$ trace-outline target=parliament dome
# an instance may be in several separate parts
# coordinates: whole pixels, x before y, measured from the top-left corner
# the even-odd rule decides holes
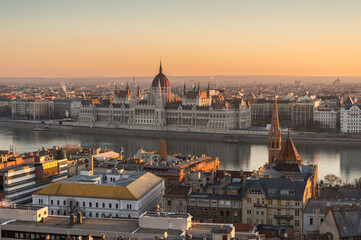
[[[168,79],[162,72],[162,65],[160,64],[159,72],[153,80],[152,85],[152,87],[158,87],[160,84],[160,87],[164,88],[165,87],[170,87],[170,84]]]

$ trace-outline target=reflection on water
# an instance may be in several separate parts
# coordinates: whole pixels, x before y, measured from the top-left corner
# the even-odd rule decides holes
[[[125,136],[118,134],[111,135],[109,134],[91,133],[63,132],[59,130],[51,130],[43,132],[39,132],[33,131],[31,126],[0,126],[0,149],[9,149],[10,145],[16,147],[18,152],[33,151],[38,149],[43,146],[50,147],[57,145],[74,144],[79,144],[85,147],[106,146],[116,151],[120,151],[122,145],[124,147],[126,156],[133,154],[141,147],[147,150],[157,150],[159,142],[159,137]],[[169,153],[176,153],[200,155],[203,154],[220,157],[221,163],[221,168],[236,170],[253,170],[263,165],[268,160],[268,155],[266,141],[258,141],[247,139],[239,143],[226,143],[222,141],[192,140],[178,139],[166,139]],[[361,144],[342,144],[319,142],[321,143],[295,141],[295,144],[305,164],[307,163],[315,163],[319,164],[319,172],[320,178],[329,173],[335,174],[348,181],[361,177]]]

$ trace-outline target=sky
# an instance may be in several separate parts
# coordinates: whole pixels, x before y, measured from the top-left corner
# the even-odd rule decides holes
[[[361,0],[304,0],[300,1],[280,0],[223,0],[143,0],[0,0],[0,77],[78,77],[101,76],[115,77],[122,76],[150,76],[157,73],[161,57],[164,71],[168,75],[178,76],[191,75],[207,76],[218,75],[278,75],[323,76],[361,76]]]

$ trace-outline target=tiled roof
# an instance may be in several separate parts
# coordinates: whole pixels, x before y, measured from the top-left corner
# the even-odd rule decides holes
[[[298,200],[302,200],[305,189],[308,180],[300,181],[294,181],[290,178],[266,178],[252,179],[248,178],[246,181],[242,190],[242,196],[244,197],[248,190],[252,189],[256,189],[263,190],[267,198],[274,199],[281,199]],[[294,195],[281,195],[281,189],[294,190]],[[269,189],[273,189],[277,190],[275,195],[270,195],[268,191]]]
[[[360,223],[361,225],[361,219],[359,215],[361,215],[361,209],[359,208],[360,209],[345,210],[347,209],[341,210],[332,210],[332,213],[334,217],[336,224],[337,227],[340,234],[340,237],[344,237],[361,236],[361,229]]]
[[[125,199],[135,200],[140,198],[148,192],[163,180],[162,178],[158,177],[151,173],[146,173],[137,179],[129,184],[125,186],[110,185],[98,184],[90,184],[68,183],[54,183],[35,193],[35,195],[68,196],[86,197],[95,198]]]
[[[289,137],[288,137],[283,144],[279,154],[277,158],[277,160],[282,161],[302,161],[302,160],[291,138]]]

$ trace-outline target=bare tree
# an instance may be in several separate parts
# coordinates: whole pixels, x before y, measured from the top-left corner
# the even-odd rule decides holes
[[[73,198],[70,198],[65,200],[65,204],[63,208],[63,211],[67,214],[75,214],[75,216],[78,212],[82,212],[82,214],[85,210],[85,208],[79,206],[79,202],[77,201]]]
[[[331,186],[337,185],[341,185],[343,182],[341,178],[333,174],[329,174],[324,177],[324,181],[330,185]]]
[[[359,178],[354,180],[354,184],[355,188],[360,189],[361,189],[361,177]]]

